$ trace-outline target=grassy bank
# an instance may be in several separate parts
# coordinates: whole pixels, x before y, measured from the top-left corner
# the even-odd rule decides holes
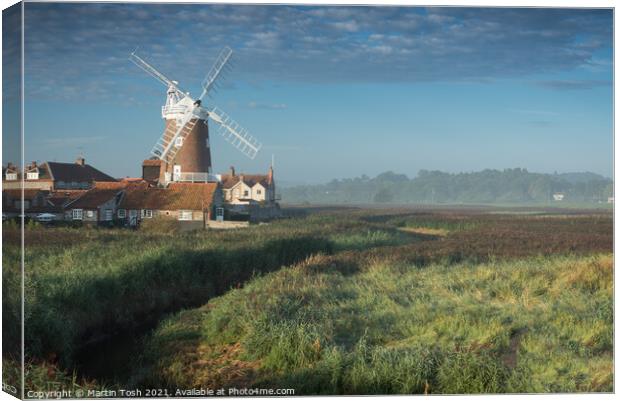
[[[136,380],[144,384],[165,384],[173,388],[244,386],[295,388],[297,394],[456,393],[537,392],[612,391],[613,382],[612,333],[612,258],[609,254],[585,257],[541,257],[485,264],[432,265],[422,268],[406,264],[384,263],[381,259],[364,263],[354,275],[338,264],[338,257],[314,256],[297,265],[254,280],[244,288],[234,290],[198,309],[183,312],[163,322],[149,340],[144,356],[147,368],[138,373]]]

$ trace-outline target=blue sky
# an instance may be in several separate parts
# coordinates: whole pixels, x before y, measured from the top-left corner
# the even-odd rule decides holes
[[[336,178],[378,174],[388,169],[413,176],[422,168],[453,172],[520,167],[539,172],[593,171],[611,177],[613,161],[612,58],[612,10],[578,9],[252,6],[133,4],[62,4],[26,3],[25,140],[27,160],[72,160],[81,151],[90,163],[115,176],[139,176],[141,163],[163,130],[160,108],[165,99],[165,88],[128,61],[129,54],[139,45],[139,54],[194,94],[200,93],[199,85],[223,45],[234,48],[234,67],[220,89],[208,102],[222,108],[264,143],[263,151],[251,161],[218,137],[212,126],[214,170],[222,172],[231,165],[251,173],[266,170],[274,154],[278,179],[288,183],[323,182]]]

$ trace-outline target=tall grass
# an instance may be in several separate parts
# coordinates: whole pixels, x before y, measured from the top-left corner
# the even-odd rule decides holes
[[[156,330],[146,348],[145,358],[150,370],[140,378],[141,382],[183,387],[208,384],[212,367],[197,368],[194,361],[203,357],[198,353],[183,353],[182,349],[204,349],[223,366],[234,367],[238,361],[253,362],[253,368],[242,376],[252,378],[252,385],[296,388],[298,394],[471,393],[613,391],[612,354],[612,258],[609,254],[589,257],[542,257],[486,264],[434,265],[421,269],[408,265],[396,265],[371,262],[355,275],[344,274],[337,270],[314,269],[325,257],[313,257],[291,269],[282,270],[254,280],[250,284],[211,301],[205,307],[168,319],[161,330]],[[241,350],[234,356],[222,352],[234,344]],[[233,374],[228,381],[219,380],[216,385],[236,385]],[[172,338],[166,337],[172,330],[177,334]],[[188,327],[186,321],[199,322]]]
[[[118,331],[137,326],[183,307],[197,306],[258,274],[271,271],[297,262],[314,253],[331,253],[336,250],[400,243],[403,239],[396,232],[375,234],[366,224],[367,236],[360,236],[357,232],[362,223],[352,219],[335,220],[314,215],[306,219],[280,222],[267,226],[254,226],[248,229],[167,234],[141,231],[29,227],[26,231],[25,267],[26,297],[25,323],[26,356],[43,360],[62,362],[66,366],[70,366],[75,351],[84,344],[101,339]],[[5,318],[19,317],[19,263],[6,263],[3,272],[5,291]],[[14,240],[9,227],[3,256],[5,261],[19,260],[19,238],[16,232]],[[19,343],[19,329],[4,332],[8,343]],[[331,236],[321,235],[326,228]],[[19,328],[18,323],[9,326]]]

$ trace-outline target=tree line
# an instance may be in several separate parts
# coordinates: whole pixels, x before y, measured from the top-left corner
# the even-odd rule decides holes
[[[563,202],[596,203],[607,202],[608,198],[613,196],[613,183],[611,179],[590,172],[554,174],[533,173],[521,168],[499,170],[487,169],[479,172],[463,173],[449,173],[438,171],[420,170],[414,178],[388,171],[371,178],[365,175],[355,178],[335,179],[325,184],[315,185],[302,185],[282,189],[283,201],[289,203],[428,203],[543,203],[560,202],[554,199],[554,195],[563,195]]]

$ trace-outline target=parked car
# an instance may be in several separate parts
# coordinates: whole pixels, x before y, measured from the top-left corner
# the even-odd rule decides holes
[[[41,213],[35,217],[36,221],[44,223],[46,222],[50,222],[56,219],[56,215],[49,213]]]

